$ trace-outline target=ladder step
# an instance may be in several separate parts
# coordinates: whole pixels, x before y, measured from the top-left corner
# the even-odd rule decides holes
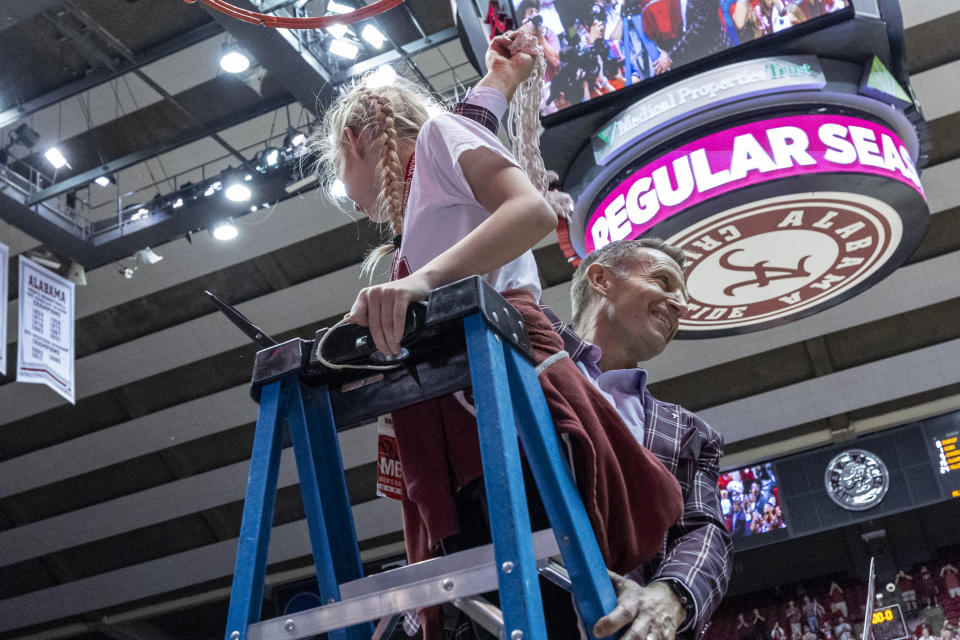
[[[248,625],[247,640],[295,640],[381,618],[412,609],[417,609],[496,590],[498,586],[498,573],[495,564],[493,544],[402,567],[340,585],[341,600],[319,607]],[[552,556],[560,555],[552,528],[533,533],[534,554],[539,566],[546,566]]]

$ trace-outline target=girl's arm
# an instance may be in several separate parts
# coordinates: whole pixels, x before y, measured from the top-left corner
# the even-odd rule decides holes
[[[517,258],[532,247],[556,227],[557,219],[549,205],[532,184],[523,171],[490,149],[482,147],[464,152],[459,159],[462,171],[478,202],[493,214],[461,240],[409,276],[390,283],[366,288],[361,291],[349,314],[351,322],[369,327],[378,350],[385,354],[399,355],[407,305],[413,301],[426,299],[431,290],[471,275],[486,274]]]

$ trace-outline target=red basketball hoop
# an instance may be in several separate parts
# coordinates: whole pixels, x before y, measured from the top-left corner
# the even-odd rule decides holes
[[[379,0],[370,5],[356,9],[349,13],[317,17],[281,17],[259,13],[239,8],[223,0],[183,0],[188,4],[194,4],[199,2],[229,16],[249,23],[272,28],[303,29],[319,29],[338,24],[346,25],[379,15],[401,4],[405,0]]]

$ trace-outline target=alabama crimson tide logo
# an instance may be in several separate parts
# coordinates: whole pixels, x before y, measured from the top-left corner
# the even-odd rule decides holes
[[[681,337],[705,337],[760,329],[811,314],[850,296],[891,259],[901,240],[903,232],[901,218],[888,203],[857,193],[817,192],[775,197],[717,213],[667,240],[685,250],[690,311],[680,322]]]

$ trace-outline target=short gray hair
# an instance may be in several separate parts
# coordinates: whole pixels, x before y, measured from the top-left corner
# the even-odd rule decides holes
[[[676,263],[682,273],[684,268],[684,255],[681,248],[669,244],[659,238],[652,237],[612,242],[587,255],[580,263],[573,276],[571,290],[572,316],[572,324],[575,328],[581,322],[581,316],[592,296],[586,275],[587,268],[592,264],[597,263],[612,270],[617,278],[622,279],[628,276],[630,267],[641,249],[652,249],[664,253]]]

